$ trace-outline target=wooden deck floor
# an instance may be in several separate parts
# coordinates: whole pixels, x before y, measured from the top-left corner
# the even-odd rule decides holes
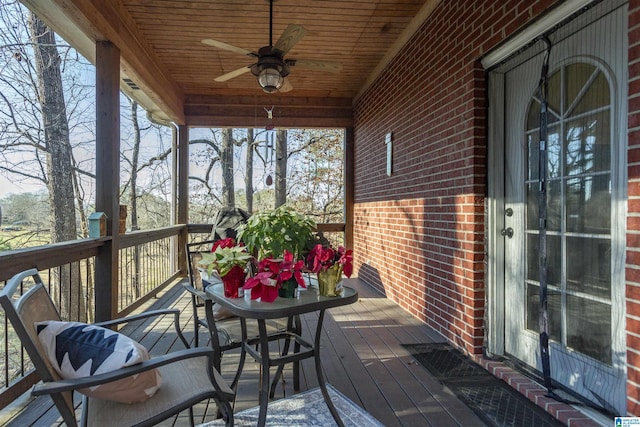
[[[420,364],[416,363],[401,344],[438,342],[442,340],[437,334],[370,287],[363,285],[359,290],[359,301],[351,305],[329,310],[325,320],[321,345],[321,354],[324,372],[328,382],[387,426],[461,426],[468,427],[485,425],[472,411],[437,381]],[[60,419],[49,398],[25,398],[26,409],[21,410],[6,408],[0,416],[0,424],[17,427],[61,425]],[[179,348],[174,334],[160,322],[149,333],[149,325],[139,325],[130,334],[149,348],[152,354],[164,353],[172,347]],[[251,360],[246,363],[237,392],[236,411],[256,406],[259,374],[258,365]],[[178,283],[153,302],[155,306],[181,308],[181,318],[187,338],[193,339],[190,300]],[[301,391],[318,386],[312,360],[302,362]],[[276,392],[276,399],[294,394],[291,378],[291,369],[287,368]],[[215,405],[200,404],[195,410],[197,423],[214,420]],[[222,374],[230,381],[236,365],[237,352],[228,352],[223,359]],[[317,319],[317,313],[303,317],[303,335],[310,336]],[[165,426],[186,426],[190,424],[185,413],[160,425]],[[201,345],[205,338],[202,332]]]

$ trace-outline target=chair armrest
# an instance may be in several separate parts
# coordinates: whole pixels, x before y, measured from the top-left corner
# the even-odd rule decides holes
[[[106,321],[93,323],[96,325],[104,327],[116,325],[129,322],[157,316],[173,314],[174,316],[179,315],[180,311],[177,309],[162,309],[160,310],[153,310],[138,314]]]
[[[182,333],[180,326],[180,322],[179,318],[180,314],[180,309],[162,309],[158,310],[153,310],[142,313],[121,318],[114,319],[107,321],[93,323],[95,325],[103,327],[107,327],[121,324],[144,319],[166,315],[173,315],[174,319],[173,322],[176,333],[185,346],[185,348],[190,348],[188,342]]]
[[[206,300],[210,299],[206,294],[204,291],[201,291],[194,288],[189,284],[187,284],[183,283],[183,287],[190,293],[204,300]]]
[[[212,375],[214,385],[217,391],[224,397],[232,399],[235,394],[224,381],[218,372],[213,370],[213,359],[214,355],[213,350],[205,347],[196,348],[177,351],[166,355],[155,357],[151,359],[132,366],[122,368],[115,371],[105,373],[92,376],[74,379],[64,379],[56,381],[45,382],[36,384],[32,389],[32,395],[35,396],[76,390],[108,383],[182,360],[197,357],[207,357],[207,367],[212,370]]]

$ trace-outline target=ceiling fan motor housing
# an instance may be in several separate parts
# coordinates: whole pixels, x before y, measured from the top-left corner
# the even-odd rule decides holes
[[[266,46],[259,49],[258,53],[259,55],[258,62],[251,67],[251,72],[257,77],[264,68],[275,68],[282,77],[286,77],[290,71],[288,66],[283,59],[283,54],[278,49],[268,46]]]
[[[284,79],[289,73],[289,68],[283,59],[283,53],[279,50],[270,46],[266,46],[259,49],[258,53],[259,57],[257,63],[251,66],[251,73],[258,78],[258,82],[265,92],[269,93],[277,91],[282,86]]]

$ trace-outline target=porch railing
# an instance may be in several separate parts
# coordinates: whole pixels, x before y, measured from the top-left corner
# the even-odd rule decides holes
[[[58,308],[66,320],[92,322],[94,310],[94,267],[95,257],[107,239],[86,239],[14,251],[0,252],[0,281],[2,285],[16,273],[31,268],[37,268]],[[131,313],[182,274],[177,267],[176,237],[186,226],[174,226],[160,229],[134,232],[120,236],[118,295],[118,317]],[[31,387],[38,379],[33,373],[30,361],[2,310],[0,310],[0,372],[2,376],[0,387],[0,409],[6,406]],[[25,282],[24,293],[32,285]]]

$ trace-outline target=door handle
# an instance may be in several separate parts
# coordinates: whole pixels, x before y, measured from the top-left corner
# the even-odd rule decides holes
[[[512,238],[514,233],[513,229],[510,227],[503,229],[500,232],[501,235],[505,237]]]

